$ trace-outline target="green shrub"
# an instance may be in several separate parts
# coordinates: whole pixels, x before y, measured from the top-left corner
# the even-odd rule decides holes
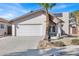
[[[63,43],[65,42],[60,41],[56,41],[52,44],[54,44],[54,46],[60,47],[67,46]]]
[[[79,45],[79,39],[73,39],[71,42],[71,44],[75,45]]]

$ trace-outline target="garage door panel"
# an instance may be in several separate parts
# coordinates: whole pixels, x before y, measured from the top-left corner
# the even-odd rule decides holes
[[[19,36],[41,36],[42,34],[42,25],[18,25],[17,28],[16,35]]]

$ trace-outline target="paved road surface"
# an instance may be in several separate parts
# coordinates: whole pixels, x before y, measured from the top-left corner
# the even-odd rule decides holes
[[[25,37],[15,37],[7,36],[9,37],[0,38],[0,55],[3,55],[14,52],[24,51],[28,49],[36,49],[37,46],[39,41],[40,41],[42,37],[29,37],[31,36]]]
[[[79,45],[72,45],[63,47],[53,48],[45,50],[36,49],[37,46],[39,41],[40,41],[42,37],[10,37],[12,36],[8,37],[0,38],[0,55],[2,55],[7,56],[5,55],[10,56],[47,56],[45,55],[50,56],[48,55],[53,56],[79,56]]]

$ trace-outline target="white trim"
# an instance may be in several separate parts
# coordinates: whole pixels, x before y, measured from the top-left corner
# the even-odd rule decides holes
[[[61,35],[61,23],[58,23],[57,28],[57,37],[60,37]]]
[[[15,25],[12,25],[12,36],[15,36]]]

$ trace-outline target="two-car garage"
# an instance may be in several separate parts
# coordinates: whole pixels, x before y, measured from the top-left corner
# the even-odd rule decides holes
[[[45,34],[45,25],[46,17],[44,13],[42,12],[44,11],[38,11],[31,13],[27,14],[24,16],[22,16],[13,20],[12,22],[11,20],[12,26],[12,35],[15,36],[44,36]]]
[[[40,24],[20,24],[16,26],[16,36],[41,36],[42,34],[42,25]]]

